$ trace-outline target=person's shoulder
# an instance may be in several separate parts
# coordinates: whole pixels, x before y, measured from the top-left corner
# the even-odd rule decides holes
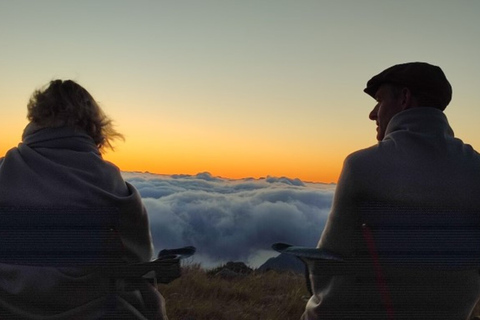
[[[18,147],[14,147],[5,152],[7,153],[5,153],[1,158],[0,156],[0,164],[9,161],[15,161],[21,157],[20,152]]]
[[[480,153],[470,144],[466,143],[462,140],[459,138],[455,137],[454,139],[453,137],[453,141],[460,147],[463,154],[469,154],[475,157],[479,157],[480,155]]]
[[[122,172],[118,166],[112,162],[105,160],[102,159],[101,169],[106,177],[108,177],[111,179],[123,182],[124,184],[124,178],[123,180]]]
[[[343,172],[352,175],[358,175],[363,176],[372,174],[372,172],[377,172],[387,170],[390,166],[392,154],[392,144],[388,141],[383,141],[366,148],[358,150],[348,155],[345,159],[343,165]]]
[[[369,163],[375,159],[378,155],[382,147],[381,144],[377,144],[363,149],[361,149],[353,152],[348,155],[345,160],[345,163],[350,164],[356,164]]]

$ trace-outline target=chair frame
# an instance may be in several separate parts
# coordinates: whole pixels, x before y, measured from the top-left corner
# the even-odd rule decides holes
[[[271,247],[278,252],[296,256],[305,264],[307,272],[306,277],[307,287],[313,296],[309,276],[313,269],[329,275],[345,275],[350,274],[361,275],[373,273],[377,288],[382,298],[388,319],[394,319],[393,309],[388,282],[384,276],[386,268],[405,268],[448,271],[475,270],[480,270],[480,210],[469,210],[435,207],[395,206],[381,203],[369,203],[360,206],[358,211],[361,233],[361,240],[365,245],[365,252],[361,252],[354,257],[344,257],[321,248],[294,246],[283,243],[275,243]]]
[[[124,248],[119,233],[119,210],[115,208],[43,208],[21,207],[0,207],[0,263],[36,267],[80,267],[89,269],[111,279],[153,277],[155,282],[168,283],[181,276],[180,260],[192,256],[196,250],[193,246],[176,249],[162,250],[156,259],[151,261],[134,263],[124,263],[120,259]]]

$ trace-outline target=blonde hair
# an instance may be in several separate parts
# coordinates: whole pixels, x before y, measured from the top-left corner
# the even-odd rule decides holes
[[[84,131],[93,138],[98,148],[102,151],[107,147],[113,150],[112,141],[116,139],[124,139],[122,135],[113,128],[112,121],[109,117],[107,117],[89,92],[72,80],[52,80],[46,88],[39,90],[35,90],[30,99],[27,106],[28,111],[27,116],[28,120],[43,127],[48,127],[71,126]]]

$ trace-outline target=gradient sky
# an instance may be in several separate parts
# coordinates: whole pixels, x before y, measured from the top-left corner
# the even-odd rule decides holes
[[[480,89],[480,1],[414,0],[398,1],[377,0],[287,1],[278,0],[200,1],[43,0],[0,0],[0,155],[19,143],[26,120],[26,104],[32,91],[56,78],[76,80],[94,96],[126,138],[126,142],[118,142],[116,150],[104,156],[126,171],[147,171],[165,174],[192,174],[207,171],[213,175],[233,178],[270,176],[286,176],[309,181],[336,182],[345,156],[354,151],[375,144],[375,124],[367,118],[375,102],[362,91],[367,80],[375,74],[394,64],[411,61],[425,61],[441,66],[454,88],[453,99],[446,112],[457,136],[479,149]]]

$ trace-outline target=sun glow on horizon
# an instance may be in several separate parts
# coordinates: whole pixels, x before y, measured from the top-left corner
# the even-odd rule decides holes
[[[208,172],[214,176],[232,179],[253,178],[260,178],[269,176],[295,178],[305,181],[324,183],[336,183],[340,172],[343,158],[336,162],[327,163],[301,157],[281,158],[277,161],[272,161],[270,156],[264,156],[257,154],[244,154],[240,156],[236,153],[227,154],[221,153],[214,155],[210,153],[194,153],[190,150],[170,150],[164,149],[157,153],[152,150],[138,150],[125,154],[119,146],[114,152],[108,152],[103,156],[107,161],[111,161],[123,171],[132,171],[171,175],[176,174],[185,174],[194,175],[204,172]]]
[[[146,171],[161,174],[195,174],[202,172],[233,179],[273,176],[328,183],[337,181],[345,157],[352,152],[375,144],[375,124],[367,118],[375,102],[362,91],[368,79],[391,65],[410,61],[424,61],[440,66],[452,84],[454,95],[446,114],[457,136],[478,150],[480,146],[478,128],[480,92],[479,63],[480,1],[405,0],[401,1],[280,1],[157,1],[143,2],[106,0],[52,1],[0,1],[0,38],[2,45],[0,88],[0,156],[19,143],[26,123],[26,106],[31,93],[54,79],[73,79],[88,90],[126,138],[125,142],[118,141],[115,152],[107,152],[104,157],[126,171]]]

